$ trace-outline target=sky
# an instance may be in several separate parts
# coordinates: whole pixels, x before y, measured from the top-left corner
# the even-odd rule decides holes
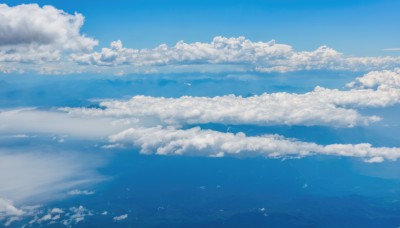
[[[394,227],[400,224],[398,196],[400,189],[399,169],[400,143],[398,115],[400,111],[400,31],[398,27],[400,2],[393,0],[326,0],[207,1],[183,0],[116,1],[100,0],[95,2],[84,1],[6,1],[0,5],[0,227],[280,227]]]

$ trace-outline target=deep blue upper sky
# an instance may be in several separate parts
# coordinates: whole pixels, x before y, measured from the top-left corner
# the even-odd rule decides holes
[[[322,45],[327,45],[349,55],[394,55],[399,52],[390,52],[381,50],[387,48],[398,48],[400,32],[395,21],[400,21],[400,15],[397,11],[400,7],[400,2],[396,0],[254,0],[191,0],[187,1],[179,0],[168,1],[158,0],[136,0],[132,1],[124,0],[113,1],[107,0],[89,1],[85,0],[75,1],[58,1],[40,0],[35,2],[23,0],[5,1],[9,5],[15,5],[23,3],[37,3],[41,5],[50,4],[69,13],[78,12],[83,14],[87,18],[82,32],[99,40],[101,46],[108,46],[109,42],[119,39],[123,41],[125,47],[144,48],[151,48],[162,43],[173,44],[182,39],[188,42],[208,42],[214,37],[218,35],[229,37],[244,36],[255,41],[259,40],[266,41],[274,39],[281,43],[293,45],[297,50],[312,50]]]

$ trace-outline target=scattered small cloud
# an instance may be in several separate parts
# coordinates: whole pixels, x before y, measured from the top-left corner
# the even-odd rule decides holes
[[[78,206],[80,207],[71,207],[69,210],[70,214],[71,213],[70,217],[62,221],[62,224],[69,226],[80,223],[81,222],[87,217],[89,216],[93,216],[94,214],[89,210],[82,206]]]
[[[82,190],[74,189],[76,190],[72,190],[67,193],[70,195],[91,195],[95,194],[95,191],[86,190]]]
[[[124,214],[122,215],[113,217],[113,220],[116,221],[120,221],[124,220],[128,218],[128,214]]]

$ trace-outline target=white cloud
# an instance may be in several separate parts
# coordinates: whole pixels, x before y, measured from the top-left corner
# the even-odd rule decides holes
[[[185,96],[180,98],[173,98],[136,96],[127,101],[110,100],[99,103],[104,109],[68,108],[62,109],[74,116],[112,117],[120,119],[129,118],[147,118],[151,117],[159,119],[162,124],[197,124],[208,123],[239,124],[270,125],[320,125],[340,127],[350,127],[358,125],[365,125],[379,120],[378,116],[363,116],[356,109],[362,107],[384,107],[400,103],[400,70],[371,72],[348,84],[349,90],[341,90],[316,87],[314,91],[303,94],[298,94],[282,92],[249,97],[244,98],[239,96],[230,95],[210,98]]]
[[[83,190],[74,189],[74,190],[69,191],[68,194],[71,195],[91,195],[95,194],[95,191]]]
[[[171,155],[187,155],[216,157],[231,156],[243,157],[260,156],[271,158],[303,157],[314,155],[324,155],[354,157],[361,158],[368,162],[381,162],[386,159],[395,160],[400,157],[400,148],[374,147],[367,143],[359,144],[342,144],[320,145],[313,143],[303,142],[285,138],[277,135],[267,135],[247,137],[243,132],[235,134],[219,132],[211,130],[203,130],[198,127],[185,130],[159,126],[150,128],[132,128],[117,134],[110,137],[110,141],[115,142],[130,144],[140,148],[142,153],[146,154]]]
[[[128,214],[124,214],[119,216],[113,217],[114,222],[115,221],[119,221],[124,220],[128,218]]]
[[[35,62],[59,60],[63,52],[73,51],[76,52],[90,51],[99,42],[82,34],[80,30],[84,22],[83,15],[76,13],[72,15],[51,6],[45,6],[41,7],[36,4],[26,4],[14,6],[9,6],[5,4],[0,4],[0,62]]]
[[[65,213],[64,212],[62,209],[58,208],[54,208],[52,209],[47,211],[47,214],[41,215],[43,216],[39,218],[37,217],[29,222],[31,223],[29,224],[37,223],[42,224],[40,223],[48,222],[52,223],[55,221],[60,219],[61,218],[61,214]]]
[[[283,72],[303,70],[343,70],[358,71],[392,69],[400,66],[400,57],[347,57],[333,49],[325,46],[322,46],[313,51],[295,51],[291,46],[284,44],[278,44],[274,40],[267,42],[253,42],[243,37],[229,38],[218,36],[210,43],[187,43],[180,41],[174,46],[170,47],[164,44],[152,49],[136,49],[124,48],[120,40],[112,42],[109,48],[104,48],[99,52],[95,52],[88,54],[73,54],[71,59],[78,63],[89,65],[108,66],[129,65],[143,70],[156,69],[163,66],[168,68],[175,66],[175,71],[185,71],[182,66],[193,66],[185,70],[188,71],[200,71],[195,66],[202,65],[230,65],[230,71],[250,71],[273,72]],[[201,71],[206,71],[221,70],[218,68],[208,67],[208,68],[201,67]]]

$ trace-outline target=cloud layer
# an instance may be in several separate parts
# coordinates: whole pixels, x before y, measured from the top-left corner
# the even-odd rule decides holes
[[[278,44],[274,40],[267,42],[254,42],[244,37],[230,38],[218,36],[213,39],[211,43],[203,43],[199,42],[191,43],[187,43],[180,41],[174,46],[170,47],[164,44],[152,49],[136,49],[124,48],[120,40],[112,42],[110,48],[104,48],[99,52],[94,52],[90,54],[73,55],[72,59],[78,63],[87,65],[108,66],[129,65],[133,67],[161,67],[165,66],[168,67],[175,66],[178,71],[180,66],[213,65],[230,65],[231,71],[287,72],[289,71],[312,70],[345,70],[358,71],[390,69],[400,66],[400,57],[347,57],[333,49],[326,46],[322,46],[313,51],[295,51],[291,46],[284,44]],[[212,71],[212,68],[201,68],[205,71]]]
[[[351,127],[359,125],[365,125],[379,120],[378,116],[363,116],[355,109],[367,107],[386,107],[400,102],[400,70],[388,71],[371,72],[348,84],[349,90],[341,90],[318,87],[313,91],[303,94],[286,93],[282,92],[249,97],[243,97],[231,95],[210,98],[206,97],[193,97],[187,96],[179,98],[150,97],[146,96],[136,96],[127,101],[112,100],[101,102],[102,109],[72,108],[64,108],[73,116],[86,116],[120,118],[147,118],[152,117],[158,119],[161,124],[167,124],[178,125],[211,123],[234,124],[273,125],[318,125],[340,127]]]
[[[137,147],[141,148],[141,152],[146,154],[171,155],[189,155],[219,157],[228,156],[248,157],[251,156],[262,156],[272,158],[303,157],[316,154],[325,155],[356,157],[362,158],[367,162],[382,162],[384,159],[395,160],[400,157],[400,148],[388,148],[384,147],[376,148],[367,143],[361,144],[333,144],[324,146],[313,143],[303,142],[285,138],[277,135],[266,135],[249,137],[242,133],[224,133],[211,130],[203,130],[197,127],[186,130],[177,129],[170,127],[164,128],[159,126],[151,128],[132,128],[110,137],[111,142],[116,143],[130,143]]]

